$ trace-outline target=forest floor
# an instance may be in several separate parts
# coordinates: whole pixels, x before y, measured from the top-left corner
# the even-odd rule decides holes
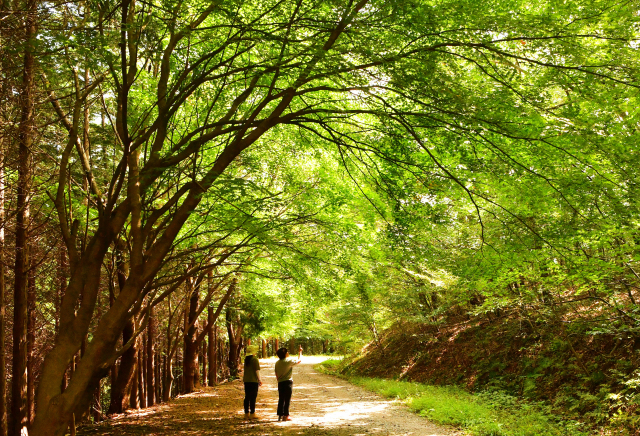
[[[280,435],[284,436],[303,435],[336,436],[380,435],[397,436],[404,435],[427,436],[462,435],[459,431],[439,426],[409,411],[406,407],[348,383],[344,380],[317,372],[313,366],[325,358],[312,356],[303,358],[303,362],[294,369],[294,391],[291,406],[291,422],[278,422],[276,413],[277,399],[277,386],[272,370],[275,359],[261,359],[262,373],[264,383],[259,392],[256,410],[259,419],[245,419],[242,407],[244,394],[242,381],[236,381],[206,388],[192,394],[180,396],[168,403],[137,411],[130,411],[99,424],[85,426],[78,430],[78,435],[115,435],[119,436],[136,435],[206,435],[227,436],[240,434],[251,435]]]

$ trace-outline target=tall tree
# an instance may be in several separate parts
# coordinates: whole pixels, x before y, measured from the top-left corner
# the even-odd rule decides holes
[[[0,436],[6,436],[8,430],[7,421],[6,380],[7,380],[5,351],[6,305],[5,301],[6,295],[5,266],[5,228],[6,224],[5,217],[5,168],[6,154],[5,143],[6,139],[3,135],[0,139]]]
[[[7,399],[7,386],[6,355],[5,347],[6,343],[6,295],[7,288],[5,264],[8,260],[5,253],[6,248],[5,237],[7,227],[6,202],[7,197],[6,190],[6,169],[8,162],[7,156],[13,142],[12,130],[7,127],[3,127],[0,131],[0,436],[7,436],[8,432]],[[14,82],[9,79],[9,72],[11,68],[12,60],[7,51],[16,32],[12,32],[11,26],[5,24],[0,31],[2,53],[2,69],[3,73],[0,80],[0,99],[3,103],[0,107],[0,118],[5,126],[10,124],[12,84]],[[6,22],[9,18],[12,4],[9,0],[3,0],[2,5],[2,20]]]
[[[28,242],[30,211],[29,206],[32,182],[32,150],[36,133],[35,128],[34,100],[36,67],[34,54],[37,34],[37,0],[26,0],[24,7],[24,51],[22,81],[19,98],[19,105],[21,113],[18,131],[18,162],[17,203],[15,246],[14,289],[12,391],[11,417],[12,421],[11,434],[17,436],[22,434],[23,428],[28,426],[27,381],[27,339],[28,309],[27,292],[29,264],[28,259]]]

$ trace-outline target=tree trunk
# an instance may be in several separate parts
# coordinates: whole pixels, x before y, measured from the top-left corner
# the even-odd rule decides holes
[[[92,415],[94,424],[95,423],[99,422],[103,419],[102,416],[101,393],[101,386],[100,383],[95,391],[93,401]]]
[[[110,403],[108,414],[113,414],[122,413],[130,407],[136,392],[133,388],[137,364],[137,352],[136,341],[120,358],[120,363],[118,367],[116,382],[112,387]],[[115,256],[116,266],[116,278],[119,290],[121,293],[126,285],[126,278],[129,271],[129,266],[123,254],[123,247],[117,243]],[[128,319],[125,324],[122,333],[122,344],[128,343],[135,333],[135,323],[133,319]]]
[[[170,355],[169,357],[165,356],[164,366],[163,395],[163,402],[168,402],[171,397],[171,392],[174,380],[172,365],[172,358]]]
[[[6,387],[6,380],[7,376],[5,363],[6,359],[5,346],[5,315],[6,311],[5,300],[5,295],[6,291],[5,284],[5,270],[4,266],[5,260],[4,256],[5,234],[4,230],[5,226],[5,171],[4,173],[6,152],[5,145],[5,137],[0,138],[0,168],[0,436],[7,436],[8,427],[7,418]],[[3,89],[3,96],[6,94]]]
[[[201,356],[202,362],[202,386],[208,386],[208,380],[207,376],[208,376],[207,368],[208,358],[207,360],[208,351],[207,344],[206,340],[202,342],[202,344],[200,348],[199,355]]]
[[[6,217],[5,210],[5,167],[7,163],[7,156],[9,148],[13,141],[12,137],[14,132],[7,125],[0,130],[0,436],[7,436],[9,429],[7,411],[7,373],[5,364],[7,360],[6,351],[6,303],[5,240]],[[0,97],[2,114],[10,114],[9,109],[16,102],[12,98],[12,86],[15,82],[11,83],[5,75],[0,82]],[[8,56],[2,56],[2,67],[4,71],[9,71],[13,62]],[[3,18],[12,8],[12,2],[8,0],[2,0]],[[10,25],[1,30],[3,40],[7,42],[11,33]],[[3,116],[2,121],[6,123],[8,117]]]
[[[72,419],[70,424],[69,427],[70,432],[70,436],[76,436],[76,422],[75,415],[76,414],[72,415]]]
[[[134,357],[135,363],[134,369],[134,373],[131,380],[131,386],[129,398],[129,407],[133,409],[138,409],[139,406],[138,384],[140,367],[139,364],[138,352],[137,351]]]
[[[196,317],[198,308],[199,294],[197,286],[192,292],[190,300],[186,324],[187,329],[184,338],[183,374],[184,380],[184,384],[183,393],[189,393],[194,392],[199,382],[198,378],[199,372],[198,353],[198,349],[196,341],[197,329]]]
[[[207,325],[209,326],[206,351],[204,351],[208,358],[208,381],[204,381],[205,385],[214,386],[217,384],[217,364],[215,351],[217,339],[217,324],[214,324],[214,308],[212,304],[208,305],[207,320]],[[212,289],[213,273],[210,271],[207,278],[208,284],[208,289]]]
[[[171,380],[176,382],[172,384],[172,389],[170,392],[170,398],[176,396],[179,392],[181,388],[180,382],[181,382],[180,376],[174,376],[173,372],[174,372],[173,368],[180,368],[179,352],[176,352],[175,356],[174,356],[170,366]]]
[[[135,343],[122,355],[118,371],[116,382],[112,387],[110,404],[108,414],[122,413],[131,406],[132,398],[136,392],[133,388],[137,363],[136,348]],[[129,320],[125,326],[122,336],[122,340],[125,344],[130,340],[134,333],[135,326],[133,320]]]
[[[117,360],[112,366],[110,372],[110,395],[111,399],[109,407],[107,411],[108,414],[113,413],[121,413],[123,409],[122,390],[120,392],[119,399],[115,403],[120,405],[114,407],[121,412],[113,411],[111,411],[111,406],[114,402],[114,395],[118,390],[117,384],[118,376],[119,364]],[[109,297],[110,307],[112,307],[114,303],[115,299],[115,287],[113,282],[111,278],[109,280]]]
[[[227,364],[223,366],[223,362],[226,362],[228,357],[228,348],[227,343],[221,338],[219,344],[218,350],[219,348],[219,356],[220,358],[219,365],[222,371],[223,379],[228,378],[229,376],[229,369]]]
[[[59,250],[59,254],[58,275],[58,290],[55,301],[55,329],[56,337],[59,333],[60,329],[60,323],[61,301],[66,291],[67,283],[66,277],[67,269],[67,258],[65,249],[61,247]]]
[[[75,363],[76,365],[75,358],[76,356],[74,355],[71,360],[68,371],[69,375],[69,379],[70,378],[72,377],[75,370]],[[75,435],[75,416],[73,415],[71,420],[69,422],[68,427],[71,435]],[[66,374],[65,375],[64,383],[63,387],[63,391],[66,390],[67,386],[68,386],[68,382]]]
[[[153,309],[150,309],[147,331],[147,344],[146,353],[147,365],[146,378],[147,406],[149,407],[154,405],[155,401],[154,373],[155,365],[154,359],[155,355],[154,347],[155,327],[155,320],[153,317]]]
[[[27,420],[30,426],[33,422],[35,414],[35,404],[34,400],[35,392],[35,376],[34,372],[35,364],[35,358],[34,351],[35,347],[36,297],[35,268],[35,264],[33,261],[33,245],[27,250],[30,252],[29,259],[30,266],[28,274],[28,319],[27,342]]]
[[[162,378],[161,371],[161,367],[160,363],[161,361],[159,352],[156,352],[155,361],[154,359],[155,367],[155,374],[154,378],[155,392],[155,399],[156,403],[160,403],[162,400],[162,384],[161,382]]]
[[[262,359],[267,358],[267,343],[266,339],[262,339]]]
[[[227,362],[229,373],[231,377],[237,377],[239,369],[239,363],[241,356],[240,352],[242,347],[242,337],[238,334],[235,338],[233,334],[233,329],[230,323],[227,330],[231,332],[229,342],[229,352]]]
[[[16,251],[14,273],[14,304],[12,398],[11,415],[12,422],[11,435],[16,436],[21,435],[23,427],[28,426],[27,395],[27,324],[28,320],[27,283],[28,264],[27,255],[29,219],[29,197],[31,186],[31,151],[33,146],[34,130],[34,91],[35,61],[33,53],[36,34],[37,0],[27,0],[25,12],[25,50],[23,68],[22,86],[20,92],[19,103],[21,114],[18,136],[19,141],[18,160],[17,203],[15,247]]]
[[[177,395],[184,392],[184,374],[182,371],[176,378],[176,384],[175,388],[176,394]],[[177,353],[176,354],[175,363],[175,367],[178,368],[182,367],[184,371],[183,363],[182,359],[184,355],[184,350],[181,350],[183,354]]]
[[[217,324],[209,330],[208,337],[208,349],[207,349],[209,364],[208,373],[209,386],[215,386],[217,383],[217,355],[216,351],[217,337]],[[211,323],[213,319],[213,306],[209,306],[208,311],[208,322]]]
[[[227,365],[229,372],[230,376],[237,377],[238,373],[238,369],[236,363],[237,359],[238,345],[233,335],[233,329],[232,325],[228,322],[227,327],[229,338],[228,354]]]
[[[140,347],[138,354],[138,365],[137,378],[138,382],[137,385],[138,389],[137,393],[139,405],[140,409],[146,408],[145,383],[145,372],[146,368],[145,363],[145,349],[144,338],[140,337],[138,338]]]

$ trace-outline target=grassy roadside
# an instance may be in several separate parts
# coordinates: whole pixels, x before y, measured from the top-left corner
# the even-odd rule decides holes
[[[395,398],[405,403],[410,409],[436,423],[462,428],[474,436],[587,436],[585,432],[579,430],[579,422],[559,420],[541,405],[523,402],[514,397],[499,391],[488,391],[476,394],[472,394],[460,388],[452,386],[434,386],[417,383],[346,375],[339,373],[343,361],[331,359],[316,365],[316,369],[321,372],[342,377],[354,384],[389,398]]]

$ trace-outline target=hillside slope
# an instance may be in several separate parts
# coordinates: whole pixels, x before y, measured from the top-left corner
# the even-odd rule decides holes
[[[386,332],[380,346],[368,345],[364,354],[344,370],[361,375],[417,381],[432,384],[460,384],[471,390],[498,389],[535,401],[542,401],[551,406],[554,412],[561,412],[587,422],[595,427],[617,429],[616,434],[640,434],[640,414],[638,409],[640,378],[635,371],[640,363],[640,351],[638,341],[631,339],[621,340],[605,334],[596,334],[583,324],[551,323],[535,323],[515,317],[504,317],[488,322],[453,320],[439,327],[421,324],[397,324]]]

